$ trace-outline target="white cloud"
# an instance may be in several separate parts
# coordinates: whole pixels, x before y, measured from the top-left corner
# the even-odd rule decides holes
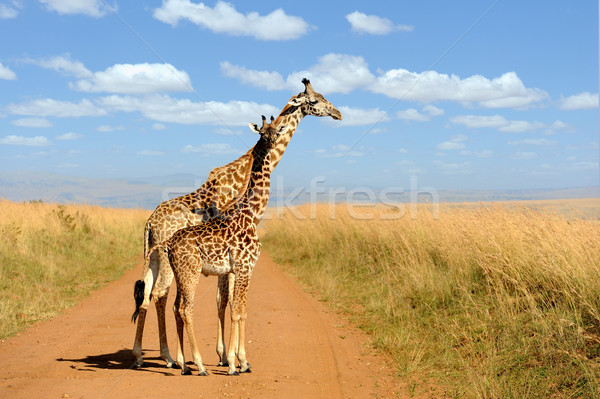
[[[323,123],[333,127],[357,126],[374,125],[380,122],[390,121],[386,112],[378,108],[374,109],[367,109],[353,108],[345,106],[339,106],[338,108],[343,116],[343,120],[339,121],[335,121],[328,118],[323,120]]]
[[[450,119],[451,123],[464,125],[468,128],[499,128],[505,126],[509,123],[505,117],[498,115],[487,116],[465,115],[460,115],[462,116],[457,116]]]
[[[207,124],[237,126],[246,125],[250,122],[256,120],[257,115],[277,115],[280,110],[270,105],[251,102],[233,101],[226,103],[212,101],[201,103],[192,101],[188,99],[176,99],[166,95],[154,95],[139,97],[113,95],[99,99],[99,103],[108,110],[127,112],[139,112],[148,118],[160,122],[166,123],[193,124]]]
[[[363,57],[342,54],[330,53],[323,56],[319,57],[317,64],[303,71],[294,72],[288,76],[287,81],[288,85],[293,85],[298,89],[301,81],[304,77],[310,78],[317,91],[324,93],[348,93],[355,89],[367,87],[373,83],[375,78],[369,70],[368,64]]]
[[[17,75],[11,70],[7,67],[5,67],[1,62],[0,64],[0,79],[9,80],[15,80],[17,79]]]
[[[578,170],[588,170],[597,171],[600,165],[600,163],[599,162],[581,161],[580,162],[576,162],[571,165],[571,169]]]
[[[55,137],[56,140],[76,140],[81,138],[84,137],[82,134],[80,134],[72,132],[69,132],[64,134],[56,136]]]
[[[224,33],[236,36],[251,36],[261,40],[284,40],[297,39],[308,32],[309,26],[302,18],[288,15],[280,8],[262,17],[258,12],[251,12],[245,15],[237,11],[232,4],[222,1],[218,1],[213,9],[203,3],[194,3],[189,0],[163,0],[162,6],[154,11],[154,18],[175,27],[181,19],[186,19],[195,24],[208,29],[216,33]]]
[[[54,126],[49,120],[42,118],[21,118],[23,119],[18,119],[11,122],[14,125],[22,127],[43,128],[48,128]]]
[[[471,167],[472,163],[470,162],[464,162],[458,163],[438,161],[433,161],[433,164],[437,165],[441,170],[442,174],[471,174],[473,173],[470,167]]]
[[[110,67],[104,71],[96,72],[87,79],[82,79],[70,85],[73,89],[80,91],[87,92],[134,93],[148,93],[164,91],[192,91],[191,80],[186,72],[178,70],[170,64],[153,64],[144,63],[140,64],[117,64]]]
[[[101,17],[111,10],[104,1],[100,0],[40,0],[41,3],[45,4],[48,10],[56,12],[60,14],[82,14],[94,17]]]
[[[38,60],[28,59],[24,61],[36,64],[46,69],[50,69],[59,72],[81,78],[86,78],[94,75],[80,62],[71,60],[69,54],[64,56],[55,56],[55,57]]]
[[[564,110],[571,110],[588,109],[599,108],[599,97],[598,93],[584,92],[564,98],[561,96],[560,104],[560,108]]]
[[[500,131],[512,133],[516,133],[529,132],[537,130],[545,127],[545,124],[536,121],[532,122],[526,121],[508,121],[508,124],[499,128]]]
[[[411,108],[405,110],[401,110],[396,113],[396,115],[399,119],[407,121],[418,121],[420,122],[429,121],[431,118],[427,115],[420,113],[417,109]]]
[[[551,130],[565,131],[569,132],[573,132],[573,127],[570,125],[564,122],[558,120],[554,122],[553,122],[551,126],[550,127]]]
[[[549,97],[547,93],[539,89],[530,89],[525,87],[515,72],[508,72],[497,78],[489,79],[480,75],[476,75],[463,79],[455,75],[442,74],[435,71],[427,71],[420,73],[411,72],[404,69],[392,69],[381,75],[369,90],[394,98],[407,100],[427,102],[444,100],[455,101],[468,105],[474,103],[485,108],[522,108],[544,100]]]
[[[238,136],[246,132],[246,130],[236,130],[232,129],[229,127],[218,127],[211,131],[214,133],[222,135],[236,135]]]
[[[157,130],[164,130],[168,128],[163,124],[159,123],[155,123],[152,125],[152,129]]]
[[[36,64],[44,68],[54,70],[64,74],[73,76],[81,80],[69,83],[70,89],[86,92],[137,93],[147,93],[165,91],[192,91],[190,76],[184,71],[179,70],[170,64],[145,63],[135,64],[116,64],[103,71],[93,72],[87,69],[82,62],[72,60],[68,54],[64,56],[59,56],[38,60],[28,59],[24,61]]]
[[[126,128],[122,126],[103,125],[99,125],[95,130],[99,132],[111,132],[119,130],[123,130]]]
[[[423,106],[423,111],[427,113],[430,116],[439,116],[444,115],[445,111],[443,109],[436,107],[432,105],[428,105],[424,107]]]
[[[407,121],[414,121],[423,122],[428,121],[432,119],[432,117],[439,116],[444,114],[444,110],[440,108],[436,107],[432,105],[428,105],[423,108],[423,112],[419,112],[417,109],[411,108],[404,110],[399,111],[395,114],[399,119]]]
[[[468,128],[474,129],[481,128],[493,128],[503,132],[512,133],[532,132],[537,130],[546,129],[545,134],[552,134],[556,131],[572,131],[572,127],[564,122],[558,120],[549,125],[538,121],[532,121],[509,120],[500,115],[485,116],[469,115],[460,115],[450,119],[450,123],[463,125]]]
[[[353,31],[376,35],[386,35],[395,31],[412,31],[415,27],[407,25],[396,25],[389,19],[373,15],[367,15],[358,11],[355,11],[346,15],[346,18],[351,25]]]
[[[458,135],[454,136],[448,141],[443,142],[438,144],[436,147],[439,150],[445,151],[448,150],[453,150],[464,149],[466,145],[462,142],[465,141],[469,138],[468,137],[464,135]]]
[[[464,150],[460,152],[461,155],[470,156],[474,156],[478,158],[489,158],[494,154],[491,150],[473,151]]]
[[[361,157],[365,155],[364,150],[366,149],[362,146],[357,149],[347,145],[341,144],[339,145],[335,145],[327,149],[323,148],[313,151],[316,157],[323,158],[332,158],[355,157]]]
[[[526,108],[549,98],[548,93],[539,89],[526,87],[515,72],[508,72],[496,78],[490,79],[480,75],[475,75],[462,79],[456,75],[447,75],[432,71],[417,73],[402,69],[393,69],[383,72],[376,76],[372,73],[363,57],[343,54],[329,53],[319,58],[316,64],[304,70],[291,72],[285,80],[282,75],[276,72],[250,70],[227,63],[221,65],[222,72],[230,77],[237,78],[245,83],[271,90],[282,89],[301,89],[300,81],[304,77],[310,78],[317,91],[324,93],[348,93],[356,89],[365,90],[397,99],[423,102],[446,101],[455,101],[468,106],[475,104],[485,108]]]
[[[198,153],[204,156],[215,155],[237,155],[242,154],[244,150],[233,148],[230,144],[224,143],[208,143],[195,146],[191,145],[187,145],[180,151],[188,153]]]
[[[67,168],[71,169],[75,168],[79,168],[80,166],[79,164],[71,163],[62,163],[58,165],[56,165],[60,168]]]
[[[513,158],[517,159],[521,159],[525,160],[529,159],[533,159],[537,157],[537,153],[535,152],[518,152],[513,155]]]
[[[225,76],[239,79],[242,83],[270,90],[281,90],[287,87],[287,83],[283,79],[281,75],[277,72],[261,71],[255,71],[249,70],[244,67],[233,65],[228,62],[221,62],[220,67],[222,72]]]
[[[463,143],[448,141],[440,143],[436,146],[437,149],[442,150],[452,150],[461,149],[465,148],[465,144]]]
[[[306,78],[310,79],[316,91],[323,93],[348,93],[352,90],[369,85],[375,78],[370,72],[367,64],[362,57],[331,53],[318,58],[317,64],[305,70],[291,72],[284,81],[281,74],[275,72],[251,70],[225,62],[221,63],[221,70],[226,76],[237,79],[244,83],[269,90],[289,90],[298,91],[303,90],[302,79]]]
[[[599,147],[598,142],[591,142],[591,143],[580,145],[568,145],[564,148],[571,151],[588,150],[598,150]]]
[[[10,19],[15,18],[18,16],[19,10],[21,7],[20,1],[14,0],[10,1],[11,4],[0,4],[0,19]]]
[[[508,145],[517,146],[527,145],[536,146],[549,146],[557,144],[557,142],[552,140],[549,140],[542,138],[538,139],[527,139],[515,141],[511,141],[507,142]]]
[[[50,116],[57,117],[73,117],[96,116],[103,116],[108,113],[104,110],[99,108],[90,101],[85,98],[78,103],[74,103],[65,101],[59,101],[47,98],[48,99],[41,99],[19,104],[10,104],[5,108],[13,114],[22,115],[28,115],[40,117],[46,117]]]
[[[12,135],[8,135],[0,139],[0,144],[12,145],[29,146],[47,146],[51,144],[49,140],[45,136],[28,137]]]
[[[137,155],[150,156],[157,156],[164,155],[164,152],[160,151],[152,150],[143,150],[138,152],[137,151]]]

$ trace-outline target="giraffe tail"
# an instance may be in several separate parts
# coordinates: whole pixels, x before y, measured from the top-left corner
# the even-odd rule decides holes
[[[139,314],[140,308],[144,301],[146,288],[151,289],[153,287],[146,287],[146,284],[144,280],[136,280],[134,287],[134,297],[136,308],[132,316],[132,322],[135,322]],[[169,249],[166,244],[158,244],[149,248],[145,256],[145,270],[149,265],[150,259],[153,253],[157,250],[161,248],[165,250]]]
[[[142,280],[138,280],[135,282],[134,291],[134,297],[136,305],[136,308],[132,316],[132,322],[134,322],[135,323],[137,318],[139,314],[140,307],[144,299],[145,282]]]

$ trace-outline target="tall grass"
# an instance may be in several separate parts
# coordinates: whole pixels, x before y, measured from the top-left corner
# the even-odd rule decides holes
[[[32,323],[49,318],[70,306],[94,289],[121,276],[124,271],[133,266],[142,250],[143,227],[149,212],[142,210],[108,209],[94,206],[46,204],[38,202],[28,203],[17,203],[0,200],[0,338],[10,337]]]
[[[374,220],[360,220],[350,217],[346,204],[332,208],[322,205],[317,208],[314,220],[300,220],[297,215],[310,215],[308,206],[295,209],[265,223],[263,242],[276,261],[291,265],[294,273],[319,292],[323,299],[349,313],[351,318],[371,334],[375,345],[392,355],[401,376],[422,392],[429,384],[445,387],[447,396],[461,398],[598,398],[600,392],[600,222],[531,208],[488,206],[466,207],[442,206],[436,218],[429,205],[420,205],[412,215],[399,213],[396,220],[380,220],[379,213],[394,218],[389,209],[370,210]]]

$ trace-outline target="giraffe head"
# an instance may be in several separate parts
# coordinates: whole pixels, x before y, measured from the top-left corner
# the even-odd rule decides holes
[[[297,95],[291,98],[288,104],[289,106],[286,111],[290,113],[294,111],[299,107],[304,115],[311,115],[320,117],[329,116],[336,120],[342,120],[342,113],[334,107],[329,101],[324,98],[322,94],[316,92],[312,87],[308,79],[304,78],[302,82],[305,86],[305,90]]]
[[[273,123],[275,119],[272,115],[271,118],[270,123],[266,123],[266,118],[263,114],[262,117],[263,125],[259,128],[257,124],[251,123],[249,125],[251,130],[261,135],[261,139],[259,141],[263,141],[269,149],[273,147],[278,137],[282,133],[287,129],[287,125],[275,126]]]

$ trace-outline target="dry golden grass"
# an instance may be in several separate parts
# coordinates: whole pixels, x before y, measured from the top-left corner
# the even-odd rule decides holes
[[[30,203],[16,203],[0,199],[0,299],[0,338],[11,336],[32,323],[52,317],[62,310],[72,305],[91,290],[117,278],[136,262],[136,258],[143,250],[143,226],[150,212],[145,210],[108,209],[95,206],[75,205],[66,206],[36,202]]]
[[[447,395],[454,397],[503,398],[546,397],[600,397],[600,220],[551,211],[537,204],[441,205],[436,218],[433,205],[408,206],[395,214],[390,208],[337,205],[306,206],[284,211],[281,218],[274,217],[263,224],[265,248],[280,262],[291,265],[293,272],[317,291],[323,299],[349,313],[352,319],[372,334],[374,344],[392,355],[402,376],[411,381],[417,391],[425,380],[448,387]],[[590,206],[585,215],[593,215],[597,210]],[[371,220],[358,220],[362,216],[372,215]],[[381,220],[381,214],[392,220]]]

